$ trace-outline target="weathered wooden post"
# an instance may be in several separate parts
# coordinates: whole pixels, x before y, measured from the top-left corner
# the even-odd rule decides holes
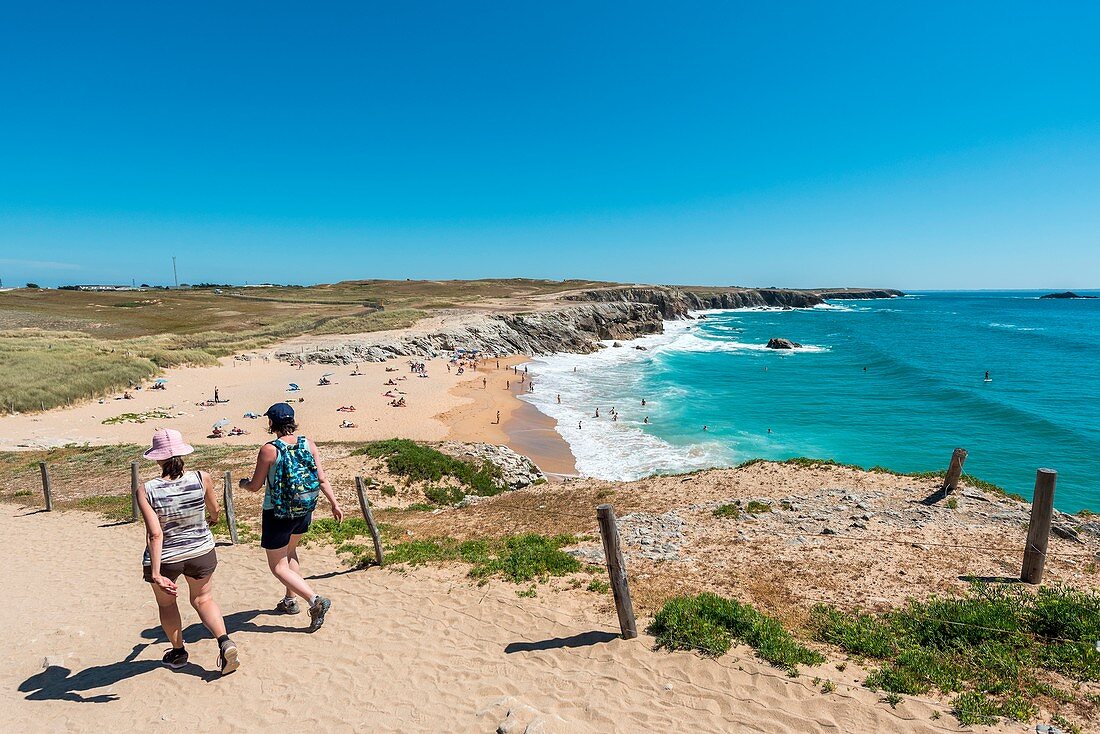
[[[45,501],[45,511],[52,511],[52,484],[47,464],[44,461],[39,463]]]
[[[597,507],[597,516],[603,543],[603,547],[623,639],[632,639],[638,636],[635,617],[631,601],[624,559],[622,554],[614,510],[611,504],[602,504]]]
[[[139,463],[135,461],[130,464],[131,472],[131,521],[136,522],[140,516],[140,511],[138,503],[138,493],[140,485],[139,474]]]
[[[1053,501],[1057,472],[1047,468],[1039,468],[1037,473],[1028,532],[1020,580],[1032,584],[1041,584],[1047,553],[1052,517]]]
[[[372,537],[377,563],[380,567],[384,564],[384,556],[379,532],[375,523],[365,491],[365,484],[362,476],[356,476],[356,487],[361,510],[367,524]]]
[[[956,448],[953,452],[949,466],[941,490],[941,494],[945,496],[956,489],[961,477],[963,466],[969,453],[964,448]]]
[[[229,532],[231,543],[235,545],[238,541],[237,524],[236,526],[234,500],[232,490],[232,475],[230,471],[225,471],[224,476],[224,486],[223,495],[226,520]]]

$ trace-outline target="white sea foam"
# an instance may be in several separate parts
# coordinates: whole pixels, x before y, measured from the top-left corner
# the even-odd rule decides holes
[[[528,364],[537,390],[520,397],[557,421],[557,431],[571,447],[579,473],[606,479],[629,480],[656,473],[685,471],[732,464],[740,440],[727,438],[676,446],[645,430],[643,420],[647,415],[658,421],[664,407],[688,398],[688,390],[673,384],[663,385],[657,393],[641,385],[644,366],[671,354],[698,352],[768,352],[780,356],[828,351],[828,347],[809,345],[797,350],[770,350],[763,344],[746,343],[719,338],[700,338],[700,323],[693,321],[666,321],[664,333],[623,342],[621,347],[609,346],[589,355],[559,354],[537,358]],[[620,418],[614,422],[609,411],[616,406]],[[757,437],[745,437],[747,451]],[[601,406],[601,418],[594,418],[595,406]],[[708,330],[721,324],[707,324]],[[639,405],[644,396],[647,406]]]

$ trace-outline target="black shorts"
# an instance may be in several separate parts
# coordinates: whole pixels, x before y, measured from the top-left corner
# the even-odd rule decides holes
[[[182,561],[166,563],[161,563],[161,574],[174,583],[181,574],[189,578],[198,579],[208,578],[215,571],[218,562],[215,549],[211,549],[203,555]],[[145,582],[152,583],[151,565],[143,565],[143,577]]]
[[[286,547],[289,543],[292,535],[299,535],[308,531],[312,518],[312,513],[300,518],[277,518],[272,509],[264,509],[262,515],[261,540],[261,547],[268,550],[276,550]]]

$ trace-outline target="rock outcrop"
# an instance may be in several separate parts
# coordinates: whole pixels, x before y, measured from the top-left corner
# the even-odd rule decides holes
[[[440,451],[460,459],[488,462],[497,466],[501,471],[501,478],[504,488],[511,490],[520,489],[545,482],[546,478],[540,469],[528,458],[505,446],[483,443],[473,443],[445,442],[439,445]]]
[[[296,351],[290,350],[276,351],[275,358],[329,364],[350,364],[358,362],[377,362],[396,357],[415,357],[430,358],[448,355],[457,349],[474,349],[490,354],[518,354],[535,355],[559,352],[590,353],[600,349],[600,340],[627,340],[663,331],[662,311],[655,305],[646,303],[622,302],[579,305],[559,310],[532,313],[475,315],[456,320],[456,324],[429,331],[416,330],[375,337],[365,335],[335,344]]]
[[[771,338],[765,346],[770,349],[785,350],[800,348],[804,345],[784,338]]]
[[[1080,295],[1070,291],[1066,291],[1067,292],[1045,294],[1039,298],[1041,299],[1094,299],[1098,296],[1086,295]]]
[[[713,289],[683,288],[664,286],[629,286],[587,290],[564,296],[568,300],[611,302],[625,301],[630,302],[651,303],[659,307],[665,320],[683,318],[690,310],[752,308],[807,308],[822,304],[827,299],[876,299],[903,296],[903,292],[890,289],[823,289],[811,290],[768,288],[759,289],[734,287]]]

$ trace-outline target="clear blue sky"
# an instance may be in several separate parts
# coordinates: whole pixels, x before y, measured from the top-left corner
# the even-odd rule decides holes
[[[1092,2],[676,2],[359,2],[310,4],[266,2],[6,3],[0,11],[0,273],[5,283],[171,282],[171,255],[179,257],[181,281],[319,282],[368,277],[587,277],[630,281],[804,286],[853,284],[911,288],[1100,288],[1100,4]]]

